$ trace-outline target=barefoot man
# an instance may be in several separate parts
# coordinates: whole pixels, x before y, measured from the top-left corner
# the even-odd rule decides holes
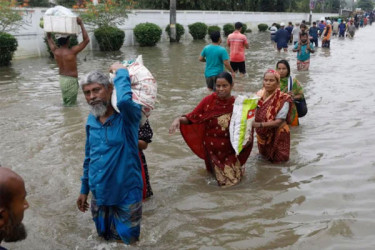
[[[63,102],[65,106],[71,106],[76,104],[77,100],[78,88],[78,79],[77,62],[76,58],[78,53],[86,47],[90,40],[83,24],[82,20],[78,16],[77,21],[78,25],[80,25],[82,32],[83,41],[79,44],[69,49],[69,36],[63,36],[57,39],[58,47],[55,43],[50,32],[47,35],[48,44],[51,50],[58,65],[60,78],[59,77],[60,86],[62,93]]]

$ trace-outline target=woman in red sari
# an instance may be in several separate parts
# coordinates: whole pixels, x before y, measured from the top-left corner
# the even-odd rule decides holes
[[[290,133],[288,124],[291,116],[292,100],[288,94],[280,91],[280,76],[277,71],[270,69],[264,74],[263,83],[264,91],[258,103],[258,106],[253,123],[253,127],[255,128],[257,136],[258,147],[260,154],[273,163],[283,162],[289,160],[290,144]]]
[[[217,181],[219,186],[231,186],[239,183],[244,173],[244,165],[251,152],[252,146],[252,141],[244,148],[237,157],[230,141],[229,128],[235,98],[231,94],[233,83],[231,75],[226,72],[222,72],[217,76],[216,83],[216,92],[204,98],[192,112],[181,117],[176,118],[173,122],[169,130],[171,135],[179,128],[182,135],[188,145],[196,155],[205,160],[206,167],[207,171],[213,173]]]

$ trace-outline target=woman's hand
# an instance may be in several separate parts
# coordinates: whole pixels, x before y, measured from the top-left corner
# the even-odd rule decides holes
[[[261,122],[255,122],[255,120],[253,120],[252,123],[252,127],[255,128],[262,128],[263,127],[263,123]]]
[[[169,129],[169,134],[174,134],[178,128],[179,130],[180,128],[180,117],[179,117],[175,119],[172,123]]]

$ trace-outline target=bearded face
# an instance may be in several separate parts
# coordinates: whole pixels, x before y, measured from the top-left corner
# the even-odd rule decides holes
[[[24,225],[22,222],[15,225],[16,221],[15,217],[13,213],[10,213],[10,218],[9,216],[8,224],[4,227],[2,231],[0,231],[0,239],[2,239],[6,242],[14,242],[23,240],[27,237],[27,233]]]
[[[108,105],[108,102],[104,101],[100,99],[98,100],[94,100],[89,102],[90,107],[90,111],[96,118],[102,116],[106,113]]]

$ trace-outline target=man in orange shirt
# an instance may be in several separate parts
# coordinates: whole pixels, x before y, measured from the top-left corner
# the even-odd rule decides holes
[[[230,64],[232,68],[235,72],[239,71],[241,76],[242,76],[246,73],[245,62],[245,48],[248,49],[249,45],[247,39],[245,35],[241,34],[241,31],[243,26],[241,22],[236,22],[235,25],[235,31],[229,35],[227,40],[227,44],[230,49]]]

